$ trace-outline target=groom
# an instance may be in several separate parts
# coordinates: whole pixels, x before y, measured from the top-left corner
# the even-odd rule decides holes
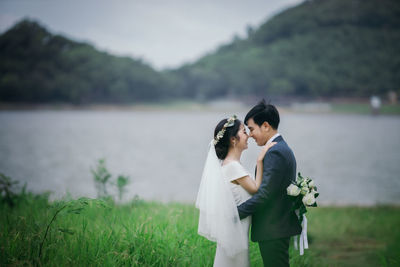
[[[257,193],[250,199],[238,206],[239,215],[241,219],[246,217],[252,215],[251,241],[259,243],[259,247],[263,260],[264,266],[289,266],[289,253],[288,253],[290,237],[301,233],[301,227],[298,219],[294,211],[292,211],[292,203],[287,194],[286,189],[296,177],[296,161],[292,151],[277,131],[280,120],[278,112],[274,105],[267,104],[263,100],[248,112],[245,118],[245,123],[248,127],[250,131],[249,136],[253,138],[259,146],[263,146],[271,142],[277,142],[274,146],[269,149],[264,158],[263,163],[263,175],[262,182]]]

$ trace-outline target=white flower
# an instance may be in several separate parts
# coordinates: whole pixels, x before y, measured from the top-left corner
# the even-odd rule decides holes
[[[301,190],[300,189],[299,187],[293,184],[292,184],[288,186],[287,189],[287,194],[291,196],[297,196],[299,195]]]
[[[307,194],[309,190],[307,186],[303,186],[301,189],[301,193],[302,195],[306,195]]]
[[[312,180],[311,180],[308,185],[310,188],[313,188],[315,185],[314,181]]]
[[[313,193],[309,193],[307,194],[303,197],[302,201],[304,205],[309,206],[313,205],[315,202],[316,201]]]
[[[315,197],[315,194],[319,194],[319,192],[318,192],[313,189],[312,189],[310,193],[314,195]]]
[[[303,187],[306,187],[307,185],[307,181],[305,180],[300,184],[302,188]]]

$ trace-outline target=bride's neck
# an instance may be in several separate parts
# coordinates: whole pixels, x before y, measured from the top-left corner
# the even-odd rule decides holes
[[[240,161],[240,156],[241,158],[242,151],[241,151],[238,149],[233,148],[229,150],[225,159],[226,160],[231,161],[233,160]]]

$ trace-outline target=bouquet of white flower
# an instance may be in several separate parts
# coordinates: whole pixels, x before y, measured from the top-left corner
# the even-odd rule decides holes
[[[306,207],[317,207],[316,199],[319,195],[317,188],[313,180],[307,177],[305,178],[301,176],[299,171],[297,181],[287,187],[287,194],[294,200],[293,210],[299,209],[299,214],[298,214],[300,222],[301,223],[303,219],[303,216],[307,211]]]

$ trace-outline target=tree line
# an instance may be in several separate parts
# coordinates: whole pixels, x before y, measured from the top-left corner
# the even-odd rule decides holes
[[[204,100],[216,97],[269,96],[338,97],[368,97],[373,94],[380,95],[400,89],[400,2],[393,0],[315,0],[306,2],[282,12],[255,29],[249,27],[247,38],[237,38],[191,64],[184,65],[176,69],[156,72],[151,66],[139,60],[126,57],[118,57],[98,51],[89,44],[73,41],[59,35],[53,35],[35,21],[23,20],[0,36],[0,102],[65,102],[79,104],[98,102],[116,103],[154,101],[177,98]]]

